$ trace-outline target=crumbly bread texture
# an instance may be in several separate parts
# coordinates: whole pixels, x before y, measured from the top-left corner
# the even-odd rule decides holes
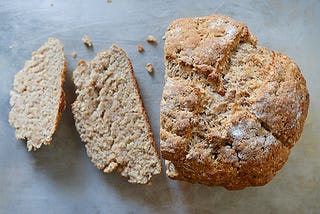
[[[118,169],[122,176],[127,177],[130,183],[137,183],[144,184],[148,183],[152,176],[161,172],[161,163],[159,155],[156,148],[152,133],[143,105],[130,61],[123,50],[113,45],[110,50],[99,53],[91,62],[79,61],[77,69],[73,72],[73,77],[76,88],[77,99],[72,106],[76,127],[82,140],[86,144],[87,154],[95,165],[106,173],[108,173]]]
[[[166,82],[164,87],[161,105],[161,152],[167,166],[167,174],[170,178],[208,185],[223,186],[229,189],[242,189],[249,186],[258,186],[263,185],[270,181],[286,162],[291,149],[300,137],[308,111],[309,97],[305,80],[298,67],[289,57],[257,45],[257,40],[249,31],[246,25],[223,15],[213,15],[208,17],[180,19],[172,22],[165,35]]]
[[[9,123],[16,129],[15,133],[17,139],[26,139],[28,151],[38,149],[43,144],[47,145],[51,143],[53,135],[58,125],[60,119],[61,113],[65,106],[65,98],[63,88],[63,84],[65,80],[66,68],[66,62],[63,45],[57,38],[49,38],[47,42],[36,51],[32,53],[32,59],[26,62],[24,68],[15,75],[13,89],[10,93],[11,97],[10,101],[11,109],[9,113]]]

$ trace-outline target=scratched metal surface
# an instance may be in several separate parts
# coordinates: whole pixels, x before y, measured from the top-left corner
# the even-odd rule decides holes
[[[0,213],[210,213],[318,213],[320,208],[320,137],[319,106],[320,76],[319,71],[320,1],[249,1],[199,1],[183,0],[177,1],[115,0],[111,3],[101,0],[88,1],[82,0],[59,1],[55,0],[34,1],[0,0],[0,178]],[[209,187],[178,182],[167,179],[164,173],[154,178],[152,187],[128,184],[125,179],[116,174],[104,174],[96,169],[91,163],[75,129],[69,105],[74,99],[74,88],[70,77],[79,59],[91,59],[100,51],[108,48],[114,43],[125,49],[132,60],[138,82],[156,140],[159,145],[159,105],[164,79],[163,41],[161,39],[170,20],[182,17],[190,17],[208,15],[215,13],[223,13],[245,22],[259,39],[260,44],[284,53],[293,58],[299,65],[307,81],[311,96],[311,102],[308,120],[299,143],[295,146],[287,163],[278,175],[267,186],[236,191],[228,191],[220,187]],[[68,106],[64,112],[52,146],[43,147],[36,152],[27,152],[24,141],[17,141],[14,136],[14,130],[8,125],[9,95],[15,73],[23,67],[25,61],[31,57],[31,51],[38,49],[51,35],[63,41],[67,58],[67,80],[65,85]],[[94,50],[87,50],[81,42],[82,34],[87,34],[93,39]],[[147,45],[145,37],[150,34],[158,39],[158,46]],[[156,71],[151,77],[144,69],[147,62],[153,63]],[[139,54],[136,50],[137,43],[142,43],[146,50],[144,54]],[[77,60],[71,57],[72,50],[78,52]]]

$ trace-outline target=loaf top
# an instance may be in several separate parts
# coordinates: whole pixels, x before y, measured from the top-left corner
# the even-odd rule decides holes
[[[289,57],[257,45],[257,40],[244,24],[223,15],[215,15],[206,17],[180,19],[172,22],[165,36],[166,80],[161,103],[161,152],[167,163],[167,174],[172,178],[210,185],[219,185],[231,189],[239,189],[249,186],[265,185],[278,172],[286,161],[290,151],[301,135],[308,110],[309,102],[309,96],[305,81],[297,65]]]
[[[231,51],[234,48],[241,42],[247,42],[252,44],[256,44],[257,40],[249,31],[248,27],[244,24],[229,17],[222,15],[215,15],[213,16],[195,18],[184,18],[173,21],[166,32],[165,58],[168,60],[172,60],[177,59],[186,64],[194,66],[194,67],[207,65],[210,70],[210,67],[218,68],[219,65],[223,66]]]
[[[99,53],[90,63],[83,60],[79,61],[77,69],[73,72],[73,77],[76,88],[77,99],[72,106],[76,127],[83,142],[86,143],[87,154],[95,165],[106,173],[111,172],[117,169],[123,176],[127,177],[131,183],[136,183],[145,184],[149,182],[152,176],[161,172],[161,163],[142,101],[130,61],[125,52],[120,48],[113,44],[110,50]]]
[[[41,147],[42,143],[46,145],[51,143],[53,135],[57,127],[61,115],[61,111],[64,109],[65,103],[63,84],[65,80],[66,66],[66,61],[64,53],[64,46],[57,38],[49,38],[47,42],[41,46],[38,50],[32,53],[32,59],[25,62],[24,68],[15,75],[13,88],[10,93],[11,98],[10,100],[11,110],[9,113],[9,123],[15,128],[16,138],[19,139],[27,139],[27,146],[29,151],[33,149],[35,150]]]

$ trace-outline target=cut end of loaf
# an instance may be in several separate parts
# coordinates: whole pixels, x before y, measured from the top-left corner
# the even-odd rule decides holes
[[[130,61],[123,50],[115,45],[113,45],[110,50],[99,53],[91,62],[81,60],[73,74],[73,79],[77,89],[76,90],[77,97],[72,106],[76,127],[82,140],[86,145],[87,153],[93,163],[101,170],[107,173],[117,170],[122,176],[127,177],[130,183],[134,183],[147,184],[153,175],[161,173],[161,163],[146,114],[143,105]]]
[[[43,144],[48,146],[52,141],[52,137],[56,129],[60,119],[61,113],[65,106],[65,100],[63,88],[63,84],[65,80],[66,66],[66,61],[64,53],[64,46],[57,38],[49,38],[47,42],[41,46],[38,50],[32,53],[32,59],[26,62],[24,68],[15,75],[14,83],[12,91],[10,93],[11,98],[10,99],[11,110],[9,113],[9,122],[16,130],[16,139],[27,139],[27,147],[29,151],[39,149]]]

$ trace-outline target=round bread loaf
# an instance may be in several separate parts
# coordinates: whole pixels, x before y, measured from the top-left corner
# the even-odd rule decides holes
[[[178,19],[170,24],[165,36],[166,81],[161,102],[161,152],[167,166],[167,174],[170,178],[208,185],[223,186],[229,189],[240,189],[250,186],[262,186],[271,180],[286,162],[291,149],[301,136],[309,105],[309,96],[305,81],[297,65],[288,57],[282,54],[271,51],[264,47],[257,46],[257,39],[251,34],[246,25],[223,15],[215,15],[207,17]]]

